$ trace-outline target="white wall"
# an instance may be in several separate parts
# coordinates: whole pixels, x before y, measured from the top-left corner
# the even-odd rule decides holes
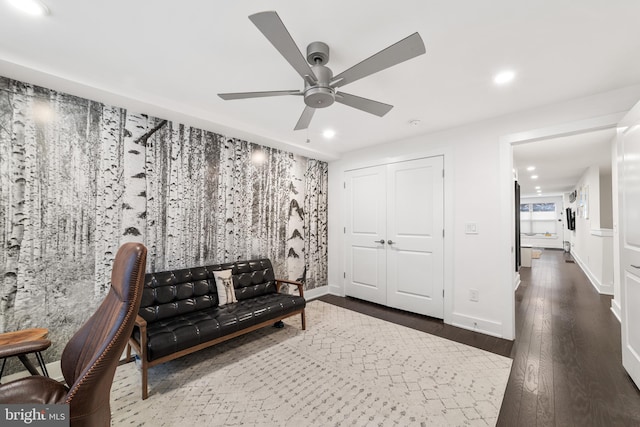
[[[589,120],[593,118],[628,111],[640,97],[640,85],[561,103],[452,129],[388,143],[348,153],[329,164],[329,282],[331,293],[344,295],[344,254],[343,249],[344,203],[343,175],[346,170],[431,154],[444,154],[446,171],[445,208],[445,229],[449,240],[445,240],[445,322],[509,339],[515,338],[515,323],[513,285],[515,277],[513,246],[514,240],[512,154],[509,140],[519,140],[519,134],[535,134],[538,129],[557,129],[561,132],[564,124]],[[478,235],[464,234],[464,225],[468,222],[478,223]],[[479,302],[469,301],[469,288],[479,289]]]
[[[580,189],[589,186],[588,219],[576,212],[576,230],[570,232],[572,236],[572,244],[571,251],[574,258],[583,270],[594,286],[600,293],[613,294],[613,229],[601,227],[601,206],[600,171],[597,166],[591,166],[584,172],[577,185],[578,199],[569,206],[575,211],[578,211],[578,200],[580,196]],[[610,189],[606,190],[610,193]]]
[[[604,171],[601,168],[599,177],[600,183],[600,228],[613,229],[613,215],[612,192],[612,175],[610,170]]]

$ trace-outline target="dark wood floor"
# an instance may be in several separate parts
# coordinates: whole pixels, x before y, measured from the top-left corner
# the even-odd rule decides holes
[[[598,294],[577,264],[566,262],[572,258],[561,251],[544,250],[540,259],[533,260],[533,267],[521,269],[521,284],[516,294],[516,339],[512,354],[514,362],[498,422],[499,426],[640,426],[640,393],[622,367],[621,358],[620,325],[610,309],[611,297]]]
[[[640,393],[621,366],[620,325],[610,310],[611,297],[599,295],[576,264],[564,261],[571,258],[561,251],[545,250],[540,258],[533,261],[533,267],[521,269],[521,284],[516,294],[516,341],[512,342],[445,325],[442,321],[354,299],[325,295],[320,300],[512,358],[513,364],[497,426],[640,426]]]

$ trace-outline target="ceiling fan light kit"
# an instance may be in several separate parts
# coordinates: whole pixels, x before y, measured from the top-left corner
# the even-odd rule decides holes
[[[307,47],[307,55],[306,60],[276,12],[267,10],[248,17],[304,80],[304,90],[289,90],[256,92],[224,93],[217,94],[223,99],[228,100],[289,95],[302,96],[306,105],[294,129],[295,130],[307,129],[316,109],[329,107],[336,102],[382,117],[392,109],[391,105],[336,90],[340,87],[425,53],[424,43],[417,32],[379,52],[334,77],[332,70],[326,66],[330,56],[329,45],[318,41],[310,43]]]

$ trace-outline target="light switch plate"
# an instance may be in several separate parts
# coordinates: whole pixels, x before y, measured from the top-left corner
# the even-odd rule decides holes
[[[465,234],[478,234],[478,228],[477,223],[466,223],[465,226]]]

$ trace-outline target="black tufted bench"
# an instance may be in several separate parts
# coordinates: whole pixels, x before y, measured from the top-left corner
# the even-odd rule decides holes
[[[134,330],[129,341],[128,358],[132,347],[141,359],[142,383],[142,399],[148,398],[147,381],[149,368],[263,327],[297,314],[301,315],[302,329],[306,329],[304,308],[306,304],[301,283],[287,280],[275,279],[271,262],[268,258],[146,274],[141,306]],[[213,271],[232,270],[233,283],[238,302],[220,306]],[[297,285],[299,296],[279,293],[282,283]]]

